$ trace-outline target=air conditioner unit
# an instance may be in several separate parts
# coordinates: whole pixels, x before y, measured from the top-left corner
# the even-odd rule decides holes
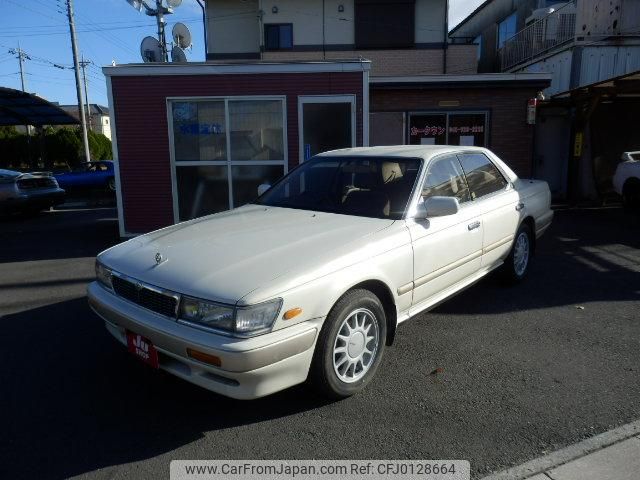
[[[528,26],[544,18],[555,11],[555,9],[551,7],[544,7],[546,8],[541,8],[534,10],[530,16],[525,20],[525,25]]]

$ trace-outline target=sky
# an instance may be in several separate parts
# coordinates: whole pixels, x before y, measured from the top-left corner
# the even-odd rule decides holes
[[[0,22],[0,86],[21,89],[18,59],[8,51],[19,46],[31,58],[24,61],[25,91],[35,93],[53,102],[64,104],[77,104],[70,39],[65,0],[0,0],[1,17]],[[89,102],[108,105],[106,88],[101,66],[110,65],[114,60],[117,64],[141,62],[139,43],[146,36],[156,36],[155,19],[137,11],[124,0],[73,0],[79,54],[92,63],[86,68]],[[203,61],[205,57],[203,33],[202,11],[196,0],[183,0],[182,5],[174,10],[174,14],[167,16],[167,38],[170,39],[170,30],[176,22],[185,23],[191,31],[194,45],[186,53],[188,61]],[[454,26],[484,0],[450,0],[450,27]]]

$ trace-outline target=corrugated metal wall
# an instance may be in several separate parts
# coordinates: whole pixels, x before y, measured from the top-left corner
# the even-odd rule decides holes
[[[586,85],[635,71],[640,69],[640,45],[629,45],[627,46],[588,46],[583,49],[580,70],[580,85]]]

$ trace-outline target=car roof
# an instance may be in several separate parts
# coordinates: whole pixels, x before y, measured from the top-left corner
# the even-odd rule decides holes
[[[16,177],[22,175],[22,173],[20,172],[4,169],[0,169],[0,177]]]
[[[419,158],[428,159],[437,154],[476,151],[481,152],[485,150],[480,147],[475,147],[448,145],[399,145],[395,146],[385,146],[365,147],[349,148],[330,151],[319,154],[318,157],[353,156],[370,156],[387,157],[410,158]]]

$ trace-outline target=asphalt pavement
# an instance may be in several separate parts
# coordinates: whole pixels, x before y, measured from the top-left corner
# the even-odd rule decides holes
[[[0,478],[167,478],[171,459],[469,459],[475,479],[527,461],[640,418],[640,219],[615,208],[558,211],[552,228],[540,242],[529,277],[518,287],[505,287],[493,275],[432,311],[401,325],[394,346],[387,350],[377,377],[363,393],[339,402],[325,402],[302,385],[251,403],[227,399],[160,372],[153,371],[130,356],[108,334],[87,305],[84,288],[93,277],[93,256],[118,241],[115,209],[51,211],[34,218],[0,218]]]

